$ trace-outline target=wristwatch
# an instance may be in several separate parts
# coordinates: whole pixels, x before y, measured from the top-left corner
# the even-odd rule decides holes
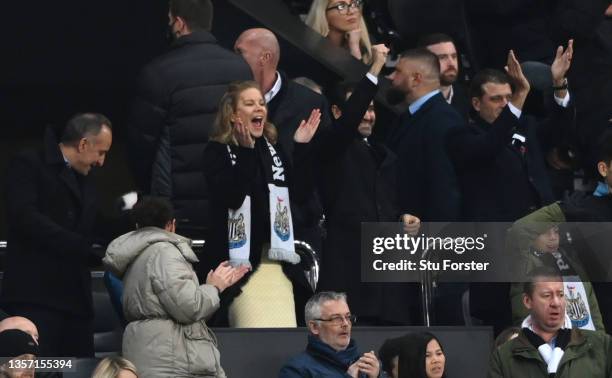
[[[555,91],[560,90],[564,90],[568,88],[568,81],[566,77],[565,79],[564,77],[563,82],[560,86],[555,86],[553,85],[552,89]]]

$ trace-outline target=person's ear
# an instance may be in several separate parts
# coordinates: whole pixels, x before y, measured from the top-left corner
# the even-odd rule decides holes
[[[331,107],[332,114],[334,118],[334,119],[338,119],[341,117],[342,113],[341,109],[336,105],[334,103]]]
[[[475,111],[480,112],[480,108],[481,106],[480,99],[477,97],[472,97],[471,101],[472,107],[473,107]]]
[[[599,161],[597,164],[597,169],[600,175],[604,178],[606,178],[608,173],[608,165],[604,162],[603,161]]]
[[[532,306],[532,301],[530,296],[525,293],[523,295],[523,304],[526,309],[531,310]]]
[[[187,25],[185,21],[182,17],[178,16],[175,16],[175,22],[177,33],[179,36],[184,34],[187,30]]]
[[[317,322],[312,320],[308,322],[308,328],[311,334],[315,335],[319,335],[319,326]]]
[[[272,56],[271,52],[267,51],[264,51],[260,57],[260,63],[263,67],[265,65],[271,60]]]
[[[78,143],[77,146],[77,150],[78,152],[82,152],[84,151],[86,147],[89,142],[87,138],[81,138]]]
[[[176,220],[174,217],[172,220],[167,222],[165,226],[165,229],[166,231],[174,233],[176,230]]]

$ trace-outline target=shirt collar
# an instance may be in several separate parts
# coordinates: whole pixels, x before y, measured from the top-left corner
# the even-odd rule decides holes
[[[438,88],[435,90],[430,92],[421,97],[409,105],[409,110],[412,116],[413,115],[422,107],[422,105],[432,97],[441,92]]]
[[[594,196],[599,197],[604,197],[611,193],[609,193],[609,191],[608,187],[606,183],[600,181],[597,186],[594,192],[593,193]]]
[[[451,84],[449,92],[448,97],[445,98],[446,102],[451,105],[454,94],[454,89],[452,85]]]
[[[277,95],[281,88],[282,82],[281,76],[277,70],[276,75],[276,80],[273,86],[264,96],[266,103],[268,103]]]

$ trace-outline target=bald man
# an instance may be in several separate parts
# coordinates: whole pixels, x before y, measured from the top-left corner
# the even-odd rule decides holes
[[[18,316],[8,317],[0,321],[0,332],[7,330],[13,329],[17,329],[22,331],[28,334],[38,343],[39,337],[38,329],[34,323],[28,319],[24,317]]]
[[[320,109],[322,114],[319,130],[329,127],[331,123],[329,108],[325,97],[289,79],[285,73],[278,69],[281,54],[277,38],[269,29],[255,28],[244,31],[235,42],[234,50],[243,57],[251,69],[254,79],[259,83],[268,106],[268,118],[278,129],[280,143],[290,160],[293,152],[293,135],[302,120],[308,119],[311,111],[316,108]],[[315,250],[320,251],[322,245],[320,231],[318,224],[322,214],[322,207],[318,198],[314,194],[309,201],[303,204],[292,204],[292,213],[296,238],[308,242]],[[296,300],[296,312],[298,316],[298,323],[303,325],[303,308],[307,299],[311,296],[310,288],[303,291],[301,287],[293,286],[299,291],[294,292]],[[303,273],[295,272],[299,277],[303,277]]]
[[[394,102],[404,102],[408,105],[389,141],[390,146],[398,156],[398,197],[401,213],[417,215],[422,221],[451,221],[458,220],[460,213],[460,196],[457,180],[446,144],[449,131],[465,125],[463,119],[453,107],[447,103],[440,91],[440,67],[437,56],[426,49],[420,48],[404,52],[389,79],[393,81],[388,100]]]
[[[287,154],[291,159],[293,148],[293,134],[303,119],[307,119],[312,109],[317,108],[321,110],[322,116],[320,127],[326,127],[330,125],[331,121],[326,100],[323,96],[291,81],[284,72],[278,70],[281,53],[277,38],[270,30],[262,28],[253,28],[245,31],[239,36],[234,45],[235,52],[241,55],[250,67],[254,79],[259,83],[268,106],[268,118],[277,128],[279,132],[279,141]]]

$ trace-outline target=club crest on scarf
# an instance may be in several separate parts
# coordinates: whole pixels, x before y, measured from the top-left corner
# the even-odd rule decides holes
[[[235,217],[229,217],[228,220],[229,242],[229,248],[232,249],[239,248],[245,245],[247,240],[246,235],[246,230],[244,220],[244,216],[241,212]]]
[[[281,198],[277,197],[277,203],[275,215],[274,220],[274,230],[277,236],[283,241],[287,241],[290,236],[290,221],[287,206],[283,202],[285,201]]]
[[[590,316],[588,310],[584,301],[582,297],[581,293],[577,292],[576,287],[571,285],[567,285],[568,293],[566,300],[566,312],[570,319],[573,327],[579,328],[585,326],[589,321]]]

